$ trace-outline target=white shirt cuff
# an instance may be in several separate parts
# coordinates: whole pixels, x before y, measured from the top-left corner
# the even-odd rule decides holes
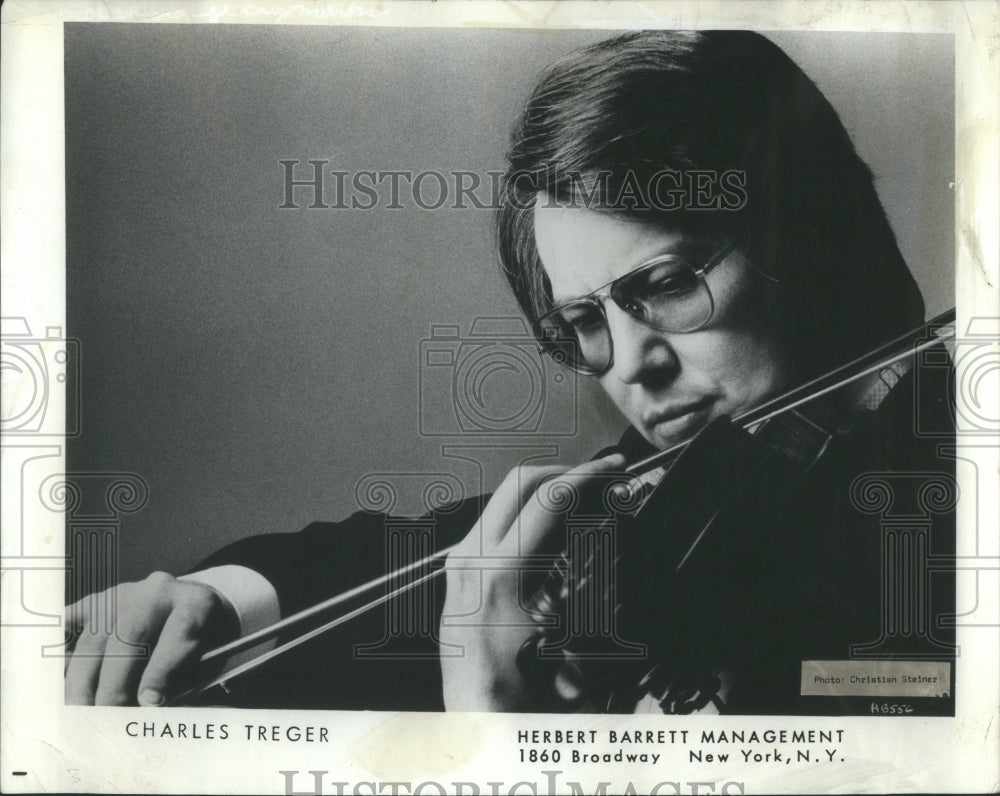
[[[229,603],[239,620],[241,637],[278,622],[281,618],[278,596],[272,584],[259,573],[246,567],[235,565],[224,565],[181,576],[179,580],[197,582],[210,587]],[[275,645],[275,640],[271,639],[228,659],[223,671],[228,670],[269,650]]]

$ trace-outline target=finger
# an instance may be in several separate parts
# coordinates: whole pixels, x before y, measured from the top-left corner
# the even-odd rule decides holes
[[[149,660],[154,645],[169,612],[169,601],[165,599],[150,599],[146,593],[137,589],[120,587],[117,597],[121,602],[116,625],[105,646],[104,657],[95,694],[95,705],[135,705],[138,681]]]
[[[230,636],[238,635],[238,628],[233,633],[223,630],[227,625],[223,603],[211,589],[197,584],[180,584],[180,593],[175,607],[168,617],[147,665],[138,684],[138,701],[140,705],[162,705],[189,685],[200,655],[214,642],[222,643]]]
[[[550,475],[541,481],[513,522],[507,534],[497,550],[499,554],[521,557],[537,553],[556,530],[562,530],[567,498],[578,501],[580,497],[579,492],[601,477],[621,469],[625,463],[624,457],[617,452],[608,456],[584,463],[559,475]]]
[[[109,638],[105,648],[94,701],[95,705],[137,705],[136,688],[140,676],[150,657],[154,641],[147,636],[132,636],[127,640],[113,636]]]
[[[107,638],[105,633],[86,628],[77,640],[75,649],[66,666],[65,681],[65,702],[70,705],[93,705],[94,701]]]
[[[72,657],[70,653],[75,649],[78,638],[90,620],[90,606],[96,599],[100,599],[102,594],[89,595],[69,605],[64,608],[64,633],[66,654],[64,661],[64,677],[68,669]]]
[[[65,607],[64,612],[64,626],[68,634],[77,635],[89,620],[90,614],[90,607],[100,595],[90,594]]]
[[[543,479],[566,471],[566,467],[555,465],[547,466],[520,466],[510,471],[487,504],[479,521],[481,539],[484,553],[498,546],[507,534],[511,526],[530,496],[537,488]]]

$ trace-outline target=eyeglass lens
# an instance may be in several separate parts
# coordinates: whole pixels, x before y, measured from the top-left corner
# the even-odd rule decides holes
[[[685,260],[675,257],[658,260],[623,277],[610,286],[610,296],[617,306],[634,318],[662,331],[683,332],[694,331],[709,320],[713,311],[712,297],[704,278]],[[542,344],[557,360],[580,372],[595,374],[605,371],[612,363],[612,339],[602,298],[588,297],[564,305],[540,319],[538,326]]]

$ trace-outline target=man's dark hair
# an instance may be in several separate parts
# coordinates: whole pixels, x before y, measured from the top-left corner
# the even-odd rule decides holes
[[[859,157],[835,111],[817,87],[781,49],[760,34],[738,31],[673,32],[648,31],[625,34],[572,53],[552,65],[538,81],[514,127],[496,229],[502,269],[524,313],[534,319],[551,307],[551,291],[534,243],[533,205],[540,190],[556,203],[568,203],[740,241],[754,267],[780,280],[789,331],[805,376],[841,363],[923,322],[922,297],[901,255],[874,186],[871,171]],[[743,182],[743,202],[728,201],[729,210],[694,209],[691,193],[682,207],[666,208],[647,192],[654,176],[667,170],[686,175],[696,170],[736,174]]]

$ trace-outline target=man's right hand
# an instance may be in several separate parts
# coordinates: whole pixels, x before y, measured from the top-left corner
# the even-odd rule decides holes
[[[156,572],[140,582],[124,583],[102,594],[89,595],[66,608],[66,625],[76,641],[66,666],[66,703],[90,705],[161,705],[193,685],[197,660],[207,651],[237,637],[240,631],[238,618],[229,604],[213,589],[200,583],[179,580],[166,573]]]

